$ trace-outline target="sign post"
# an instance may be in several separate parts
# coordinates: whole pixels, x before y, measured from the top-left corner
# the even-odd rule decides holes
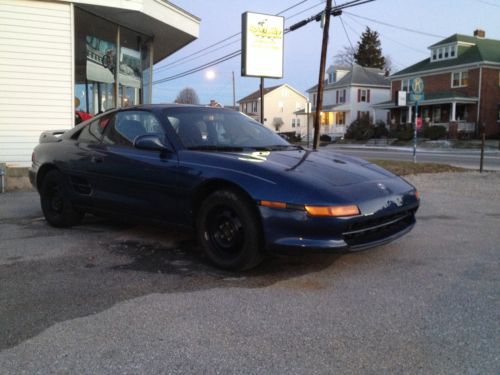
[[[284,35],[284,17],[250,12],[246,12],[242,14],[242,44],[241,75],[249,77],[260,77],[260,94],[261,100],[260,109],[261,113],[260,115],[261,123],[264,124],[264,78],[282,78],[283,74],[283,57]]]
[[[419,118],[418,111],[418,102],[424,100],[424,83],[421,77],[411,80],[411,87],[410,100],[415,102],[415,113],[413,145],[413,160],[415,164],[417,160],[416,156],[417,140],[417,131]]]

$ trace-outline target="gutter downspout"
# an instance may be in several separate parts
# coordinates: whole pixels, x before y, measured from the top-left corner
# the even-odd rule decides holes
[[[481,101],[482,81],[482,65],[480,65],[479,68],[479,84],[478,95],[477,112],[476,121],[478,128],[478,133],[480,136],[481,131],[480,118],[480,109]]]

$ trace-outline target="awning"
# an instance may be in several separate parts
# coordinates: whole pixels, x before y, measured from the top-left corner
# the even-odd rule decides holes
[[[154,0],[144,0],[140,2],[127,1],[113,2],[121,5],[118,7],[114,7],[88,4],[76,0],[72,0],[77,6],[94,14],[126,27],[150,37],[154,39],[154,63],[157,63],[175,52],[194,40],[199,37],[199,29],[200,19],[192,15],[178,7],[166,1]]]

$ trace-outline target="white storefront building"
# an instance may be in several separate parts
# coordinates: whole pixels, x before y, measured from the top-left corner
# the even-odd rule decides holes
[[[0,162],[9,165],[29,165],[33,147],[37,144],[40,133],[46,130],[69,129],[75,125],[75,110],[93,115],[112,108],[151,102],[152,92],[152,66],[197,38],[199,33],[199,19],[165,0],[0,0]]]

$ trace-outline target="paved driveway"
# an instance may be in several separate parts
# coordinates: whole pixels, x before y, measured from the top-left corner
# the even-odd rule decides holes
[[[89,217],[83,225],[65,230],[52,229],[42,220],[36,193],[12,193],[0,195],[0,373],[339,373],[449,373],[500,374],[500,275],[500,174],[457,174],[423,175],[410,178],[421,192],[423,201],[416,228],[403,239],[379,248],[353,254],[270,259],[255,271],[241,274],[222,272],[208,265],[190,235],[165,229],[116,223]]]

